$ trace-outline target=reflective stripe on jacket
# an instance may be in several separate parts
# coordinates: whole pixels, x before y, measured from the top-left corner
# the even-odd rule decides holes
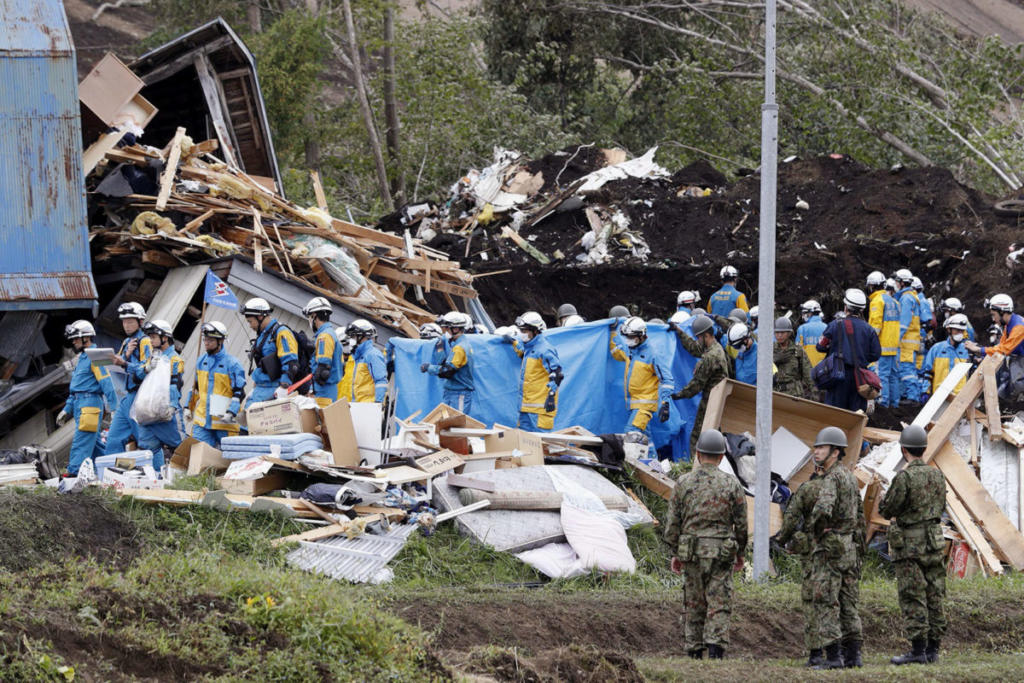
[[[626,347],[616,341],[617,334],[610,338],[610,351],[614,359],[625,363],[624,374],[625,399],[630,410],[640,409],[653,411],[657,409],[661,401],[665,401],[674,390],[672,373],[668,366],[657,357],[647,340],[634,347]]]

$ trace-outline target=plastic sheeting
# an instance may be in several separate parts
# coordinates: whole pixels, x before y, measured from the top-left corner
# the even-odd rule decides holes
[[[629,414],[623,385],[625,364],[612,358],[609,349],[610,319],[564,328],[552,328],[543,334],[558,352],[565,376],[560,388],[555,430],[579,424],[596,434],[624,432]],[[475,391],[470,416],[488,425],[496,423],[514,427],[518,422],[520,361],[510,345],[497,336],[470,334],[468,338]],[[389,341],[395,360],[395,382],[399,389],[396,404],[396,415],[403,419],[418,411],[424,416],[442,401],[442,379],[420,371],[421,364],[430,362],[435,340],[394,339]],[[654,416],[649,424],[653,443],[658,450],[670,448],[673,459],[689,458],[689,438],[700,397],[672,401],[670,420],[662,424]],[[682,388],[691,378],[696,361],[681,345],[665,324],[648,325],[649,344],[672,370],[675,390]],[[680,326],[689,332],[690,320]]]

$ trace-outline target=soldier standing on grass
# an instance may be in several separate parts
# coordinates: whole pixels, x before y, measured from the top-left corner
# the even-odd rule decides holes
[[[895,565],[898,587],[898,595],[906,633],[912,644],[912,650],[890,660],[895,665],[937,662],[941,638],[946,628],[944,609],[946,568],[944,558],[945,545],[940,520],[946,504],[946,484],[943,474],[937,469],[929,466],[921,459],[929,440],[923,427],[912,425],[904,428],[899,441],[907,466],[897,473],[879,506],[879,513],[892,521],[888,534],[891,557]]]
[[[863,509],[856,481],[852,473],[841,464],[848,443],[845,431],[833,426],[822,429],[817,436],[813,450],[815,470],[822,477],[810,517],[810,529],[814,538],[812,554],[813,578],[813,597],[821,634],[821,642],[825,644],[825,661],[813,668],[827,669],[861,667],[862,628],[859,613],[859,585],[866,530]]]
[[[696,445],[698,466],[678,479],[670,501],[664,539],[675,553],[671,561],[671,571],[684,576],[685,628],[685,646],[690,658],[701,659],[706,646],[709,659],[722,659],[727,644],[731,609],[732,573],[743,568],[747,537],[746,505],[743,492],[736,478],[720,470],[719,465],[726,450],[726,440],[718,430],[710,429],[701,433]]]

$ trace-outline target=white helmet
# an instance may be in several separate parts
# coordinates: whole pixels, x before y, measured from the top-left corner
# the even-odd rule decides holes
[[[77,320],[66,326],[64,334],[66,340],[70,341],[76,339],[87,337],[94,338],[96,333],[93,325],[89,322],[85,320]]]
[[[227,327],[222,323],[218,321],[210,321],[202,324],[201,333],[203,337],[222,340],[226,339],[228,332]]]
[[[362,338],[367,337],[376,337],[377,333],[376,328],[368,321],[364,319],[356,319],[346,327],[346,334],[357,342]]]
[[[720,271],[720,278],[723,280],[730,280],[738,278],[738,272],[736,268],[730,265],[725,265]]]
[[[142,329],[145,334],[157,334],[168,337],[173,337],[173,329],[168,321],[158,319],[145,322],[142,327]]]
[[[469,328],[472,323],[468,316],[458,311],[451,311],[441,316],[439,325],[442,327],[455,328],[464,330]]]
[[[119,318],[122,319],[135,318],[141,321],[146,318],[146,313],[144,307],[140,304],[136,302],[127,302],[119,305],[117,310]]]
[[[243,316],[257,316],[269,315],[271,312],[271,306],[264,298],[257,297],[251,298],[245,302],[242,311]]]
[[[749,309],[748,315],[749,321],[756,323],[758,319],[758,315],[759,309],[756,305]]]
[[[896,271],[893,277],[898,281],[909,286],[912,282],[914,277],[912,273],[909,269],[904,268]]]
[[[420,339],[435,339],[442,336],[442,332],[441,328],[437,323],[429,322],[420,326],[419,331],[419,335]],[[339,338],[342,333],[339,327]]]
[[[804,302],[801,306],[801,312],[806,317],[821,314],[822,310],[819,303],[815,300],[811,299]]]
[[[351,354],[355,346],[355,340],[348,336],[345,332],[343,328],[339,327],[336,330],[336,335],[339,343],[342,348],[344,354]]]
[[[682,310],[676,312],[669,318],[669,322],[672,323],[680,324],[684,322],[692,316],[688,311]]]
[[[694,305],[700,300],[698,292],[688,290],[684,290],[679,293],[677,297],[677,306],[687,305],[690,306]]]
[[[576,314],[575,315],[571,315],[565,318],[562,323],[562,327],[569,327],[581,324],[585,322],[583,318],[580,315]]]
[[[885,289],[894,293],[900,288],[895,278],[888,278],[885,283]]]
[[[962,303],[958,298],[951,297],[944,300],[942,303],[941,309],[955,313],[959,313],[963,311],[964,307]]]
[[[518,329],[514,326],[502,326],[496,328],[493,334],[500,337],[509,336],[514,338],[518,338]]]
[[[1013,313],[1013,303],[1012,299],[1009,295],[1002,293],[994,295],[990,300],[988,306],[990,310],[992,310],[1003,313]]]
[[[859,310],[865,308],[867,304],[867,300],[863,291],[855,288],[845,290],[844,303],[849,308]]]
[[[321,312],[332,313],[332,306],[326,298],[319,296],[311,298],[302,311],[303,315],[310,318],[314,313]]]
[[[647,323],[641,318],[634,316],[627,319],[621,326],[619,330],[620,335],[627,338],[627,342],[631,338],[637,340],[629,345],[635,345],[641,342],[646,335],[647,331]]]
[[[957,313],[951,316],[944,322],[944,327],[961,330],[966,330],[968,327],[968,320],[965,314]]]
[[[533,329],[536,334],[543,333],[546,329],[546,324],[538,312],[528,311],[515,319],[515,326],[519,328]]]
[[[922,292],[924,288],[922,282],[920,278],[916,276],[914,276],[911,281],[911,285],[914,290],[918,292]]]
[[[740,323],[736,323],[729,328],[727,335],[729,345],[735,348],[739,348],[744,340],[747,339],[750,333],[747,325]]]
[[[867,286],[876,288],[884,286],[886,278],[882,272],[878,271],[873,271],[867,276],[866,283]]]

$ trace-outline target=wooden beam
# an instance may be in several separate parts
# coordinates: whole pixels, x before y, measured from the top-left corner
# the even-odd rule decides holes
[[[422,286],[426,284],[425,275],[409,273],[377,264],[374,271],[374,276],[405,283]],[[474,289],[435,280],[431,283],[433,289],[465,298],[477,298],[478,294]]]
[[[224,159],[230,166],[241,169],[234,142],[222,101],[222,97],[217,83],[212,74],[213,68],[206,54],[200,52],[193,55],[192,62],[197,72],[213,125],[223,153]]]
[[[969,363],[956,363],[931,397],[918,413],[912,423],[927,429],[928,425],[941,408],[963,378],[967,376],[971,366]]]
[[[975,523],[961,501],[953,491],[947,491],[947,509],[956,527],[972,547],[978,554],[982,565],[989,574],[996,575],[1003,575],[1003,568],[1001,563],[979,527]]]
[[[317,205],[322,210],[327,211],[328,209],[327,201],[325,195],[318,172],[314,170],[310,170],[310,175],[312,182]]]
[[[169,268],[174,268],[185,264],[169,254],[156,250],[150,249],[142,252],[141,259],[144,264],[149,264]]]
[[[550,258],[531,244],[507,225],[503,225],[501,232],[502,236],[509,238],[524,251],[542,264],[546,265],[551,263]]]
[[[332,227],[339,233],[352,236],[371,240],[380,243],[403,249],[405,245],[402,237],[392,234],[357,225],[340,219],[332,218]]]
[[[185,224],[182,230],[189,232],[196,230],[208,219],[216,213],[213,209],[209,209],[196,218]]]
[[[993,364],[998,365],[999,361],[995,356],[988,356],[981,364],[978,371],[971,375],[947,408],[935,423],[929,432],[928,439],[928,445],[923,456],[924,462],[929,462],[942,447],[959,421],[965,416],[968,406],[972,404],[981,392],[983,387],[983,375],[985,364]],[[955,364],[955,369],[962,364]]]
[[[987,414],[989,434],[990,438],[1001,438],[1003,434],[998,396],[998,389],[996,377],[996,365],[983,363],[980,369],[983,376],[983,389],[985,410]]]
[[[170,148],[163,173],[160,180],[160,187],[156,203],[156,210],[161,211],[165,210],[173,185],[173,183],[181,153],[181,143],[186,131],[185,127],[178,127],[170,144]]]

